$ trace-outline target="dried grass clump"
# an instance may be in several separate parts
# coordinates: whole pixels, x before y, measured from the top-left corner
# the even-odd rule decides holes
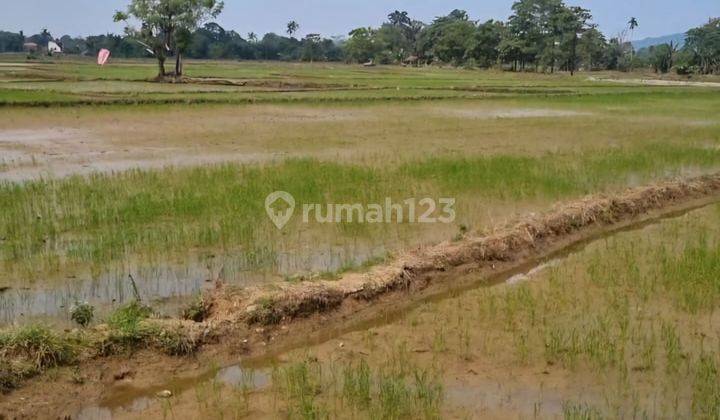
[[[278,295],[266,297],[257,300],[255,304],[247,308],[247,323],[252,324],[270,325],[279,323],[284,319],[290,319],[308,316],[315,313],[325,312],[338,307],[343,301],[345,296],[341,291],[320,286],[316,287],[309,287],[305,286],[285,291]]]

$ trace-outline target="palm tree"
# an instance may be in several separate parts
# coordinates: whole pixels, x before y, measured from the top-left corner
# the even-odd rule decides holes
[[[389,22],[395,26],[410,26],[411,20],[409,17],[408,12],[404,11],[400,11],[396,10],[388,15]]]
[[[631,17],[628,23],[630,30],[632,31],[638,27],[640,25],[635,17]]]
[[[634,48],[632,45],[632,41],[634,37],[634,31],[639,25],[638,21],[635,17],[631,17],[629,21],[628,20],[628,25],[630,32],[630,45],[631,59],[630,66],[632,71],[633,66],[634,56]]]
[[[256,43],[258,39],[257,35],[253,32],[249,32],[248,34],[248,38],[252,43]]]
[[[299,30],[300,26],[295,20],[291,21],[287,24],[287,29],[286,31],[291,38],[298,30]]]

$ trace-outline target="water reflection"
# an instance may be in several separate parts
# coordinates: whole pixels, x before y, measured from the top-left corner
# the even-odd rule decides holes
[[[8,287],[0,292],[0,324],[23,324],[42,321],[61,327],[70,327],[69,310],[75,302],[89,302],[97,307],[96,315],[101,317],[116,307],[133,299],[134,293],[130,276],[134,277],[142,299],[149,302],[163,315],[176,316],[188,299],[200,292],[214,286],[215,281],[221,279],[228,283],[242,287],[280,281],[294,275],[337,271],[343,268],[360,265],[367,260],[387,255],[387,247],[367,244],[353,244],[342,246],[328,246],[296,251],[265,251],[219,255],[189,256],[184,263],[158,262],[127,263],[98,275],[86,273],[71,279],[44,282],[32,287]]]
[[[267,370],[259,370],[243,367],[240,363],[212,372],[205,381],[192,379],[183,381],[172,381],[166,385],[178,395],[184,391],[193,387],[201,387],[205,384],[215,382],[233,388],[251,391],[263,390],[271,385],[271,372]],[[74,418],[81,419],[112,419],[114,415],[138,413],[143,412],[159,401],[158,397],[148,396],[149,391],[144,393],[140,389],[130,388],[125,392],[139,396],[129,398],[120,391],[99,405],[89,406],[78,412]]]

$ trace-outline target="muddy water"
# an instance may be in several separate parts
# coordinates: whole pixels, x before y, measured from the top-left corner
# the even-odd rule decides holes
[[[271,382],[269,372],[250,369],[244,369],[237,365],[212,370],[210,374],[206,375],[202,378],[194,378],[190,381],[174,381],[166,385],[171,389],[186,388],[198,385],[198,379],[211,383],[214,388],[220,386],[236,388],[245,387],[254,390],[267,389]],[[134,398],[126,398],[132,395],[133,391],[130,387],[125,395],[119,394],[117,399],[108,399],[106,406],[89,406],[78,412],[73,418],[80,420],[112,419],[117,416],[119,410],[128,413],[140,413],[146,410],[152,409],[157,402],[157,398],[153,395],[145,395]],[[112,407],[122,407],[120,410]]]
[[[342,246],[326,244],[299,251],[267,251],[248,255],[242,252],[205,256],[191,255],[178,262],[161,261],[157,262],[130,261],[96,275],[88,271],[69,278],[42,281],[33,287],[8,283],[0,284],[0,324],[26,324],[40,321],[61,327],[71,327],[69,309],[75,302],[88,302],[97,307],[96,315],[102,316],[117,307],[135,298],[132,281],[136,283],[141,299],[147,302],[162,315],[177,316],[183,306],[201,291],[214,287],[216,281],[221,280],[226,283],[242,287],[284,281],[295,276],[314,273],[335,272],[346,267],[361,266],[365,261],[385,257],[389,248],[401,246],[398,242],[387,245],[367,242],[357,242]]]
[[[720,238],[720,205],[715,204],[674,217],[646,224],[602,238],[579,244],[536,264],[505,275],[489,289],[487,279],[477,278],[477,286],[463,292],[431,297],[410,308],[394,314],[383,314],[373,321],[350,326],[337,333],[307,342],[305,346],[259,360],[247,360],[181,384],[171,381],[143,390],[142,384],[115,392],[98,406],[87,407],[80,413],[87,418],[100,415],[104,418],[133,418],[138,416],[159,415],[171,404],[174,415],[188,418],[203,415],[220,415],[224,410],[218,406],[209,410],[198,398],[198,387],[221,383],[228,391],[251,384],[249,416],[260,418],[278,416],[277,400],[273,404],[271,374],[273,367],[311,359],[331,372],[337,364],[366,359],[371,366],[377,366],[397,357],[417,366],[439,366],[444,390],[442,417],[464,418],[481,417],[501,418],[514,417],[561,417],[568,414],[568,401],[581,401],[589,406],[612,405],[612,413],[619,415],[642,412],[650,416],[664,412],[667,402],[658,396],[665,369],[648,370],[632,368],[629,380],[611,370],[589,370],[583,366],[569,368],[553,364],[535,363],[531,357],[521,362],[516,361],[516,351],[524,347],[516,341],[519,325],[484,319],[477,314],[495,307],[487,302],[493,292],[511,290],[528,285],[545,291],[548,283],[566,281],[570,287],[577,283],[579,290],[568,288],[569,307],[584,305],[578,299],[584,293],[581,279],[589,269],[588,264],[611,250],[622,249],[625,253],[644,246],[648,251],[661,245],[674,249],[700,232],[716,240]],[[175,395],[170,402],[154,398],[157,389],[171,389]],[[658,311],[671,313],[670,318],[681,319],[688,314],[675,314],[663,303],[650,302]],[[682,399],[675,408],[676,414],[689,413],[688,401]],[[622,382],[628,382],[633,389],[613,394],[612,388]],[[706,324],[702,317],[698,317],[688,325]],[[634,312],[643,313],[642,304],[632,306]],[[494,315],[499,319],[508,316],[501,311]],[[256,382],[238,378],[261,378]],[[649,314],[638,316],[642,323]],[[466,341],[464,334],[473,336]]]

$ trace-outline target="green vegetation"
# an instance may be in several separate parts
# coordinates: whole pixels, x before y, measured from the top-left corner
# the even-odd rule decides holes
[[[233,271],[217,261],[236,255],[249,278],[266,271],[289,282],[337,278],[345,272],[365,270],[399,251],[494,226],[517,214],[547,209],[553,202],[613,191],[670,177],[708,173],[720,168],[720,97],[715,87],[638,85],[635,74],[594,73],[594,80],[555,73],[561,70],[628,69],[653,66],[659,73],[683,66],[690,73],[715,73],[713,22],[694,34],[686,49],[654,48],[651,61],[621,38],[609,41],[591,24],[589,12],[560,2],[527,0],[515,4],[510,20],[476,23],[460,10],[425,25],[396,10],[380,28],[355,29],[342,47],[315,36],[296,41],[297,21],[288,23],[288,37],[270,36],[249,42],[213,23],[197,28],[213,11],[194,14],[172,38],[179,84],[151,83],[158,64],[144,59],[116,61],[104,68],[80,57],[48,57],[20,63],[17,56],[0,56],[0,129],[9,140],[1,144],[0,181],[0,290],[100,278],[120,266],[185,263],[191,255],[206,264],[213,282]],[[684,219],[604,240],[519,284],[472,291],[418,308],[396,322],[342,335],[341,339],[286,354],[272,372],[272,387],[258,390],[246,375],[227,395],[217,382],[196,389],[201,413],[264,414],[297,418],[442,418],[486,414],[581,418],[657,416],[713,418],[720,416],[718,336],[715,330],[720,293],[720,241],[708,210],[692,223]],[[134,301],[95,321],[94,307],[80,302],[71,309],[71,319],[83,328],[63,333],[30,324],[0,332],[0,392],[10,391],[26,378],[96,356],[127,354],[146,347],[171,355],[191,355],[199,348],[202,323],[210,312],[209,301],[198,295],[181,312],[185,321],[163,320],[141,301],[136,285]],[[266,218],[264,197],[276,190],[291,192],[297,203],[378,203],[424,197],[456,197],[458,220],[449,226],[300,223],[298,216],[281,232]],[[412,64],[408,67],[189,60],[183,70],[181,57],[256,58],[264,53],[268,58]],[[92,49],[113,45],[117,56],[138,57],[141,49],[111,35],[92,39]],[[252,316],[270,325],[283,318],[271,299],[260,299]],[[326,249],[347,247],[340,260],[323,265]],[[130,31],[164,52],[161,38]],[[283,261],[308,249],[313,262]],[[82,383],[82,374],[73,371],[70,381]],[[328,307],[337,301],[334,296],[321,296]],[[451,63],[454,68],[416,65]],[[166,400],[162,409],[172,411],[174,401]],[[530,75],[508,70],[537,70]],[[56,167],[60,176],[45,176]]]
[[[691,411],[694,417],[710,418],[717,414],[716,384],[719,377],[715,367],[719,360],[716,338],[705,338],[708,325],[702,322],[713,318],[720,304],[716,268],[720,259],[718,237],[708,233],[718,212],[716,207],[688,217],[612,238],[574,256],[536,281],[484,293],[486,302],[478,302],[483,326],[507,324],[507,329],[497,331],[499,337],[510,337],[530,354],[516,363],[544,363],[578,374],[588,369],[597,373],[599,382],[617,380],[616,390],[607,389],[605,395],[613,395],[604,407],[600,395],[582,405],[568,404],[565,413],[575,413],[570,418],[589,418],[624,416],[633,405],[640,414],[652,415],[651,401],[664,401],[656,410],[682,417]],[[655,385],[646,389],[637,384],[650,379]],[[677,385],[678,381],[689,383],[692,389]],[[637,390],[634,395],[625,392],[633,388]]]
[[[92,322],[94,315],[95,308],[87,302],[73,304],[70,310],[71,319],[79,325],[84,328],[88,326]]]
[[[411,418],[422,418],[429,419],[440,418],[440,407],[445,396],[438,372],[431,372],[392,361],[378,371],[372,371],[365,360],[361,359],[356,362],[350,362],[340,366],[331,366],[328,373],[319,363],[307,360],[276,368],[273,372],[273,392],[283,414],[290,418],[309,419],[347,417],[394,419]]]
[[[100,352],[105,355],[127,352],[131,352],[139,348],[154,347],[167,354],[180,356],[194,353],[197,348],[198,344],[181,326],[175,327],[167,327],[147,319],[153,315],[150,308],[137,301],[132,302],[116,310],[107,318],[108,333],[99,344]]]
[[[4,360],[9,361],[18,356],[22,358],[36,369],[40,370],[69,363],[76,359],[77,350],[71,341],[43,326],[28,326],[17,330],[0,334],[0,350]]]
[[[190,331],[178,324],[164,323],[152,318],[152,309],[134,301],[117,309],[107,317],[106,323],[97,328],[59,332],[42,325],[30,325],[0,330],[0,393],[6,393],[18,387],[23,380],[46,372],[51,369],[74,365],[89,358],[124,353],[131,353],[139,349],[152,347],[168,355],[183,356],[195,353],[199,344]]]
[[[82,339],[77,336],[60,334],[46,327],[38,325],[30,325],[17,329],[0,331],[0,393],[6,393],[18,387],[22,380],[36,375],[52,368],[76,362]]]
[[[415,195],[437,197],[451,195],[466,197],[468,207],[489,199],[513,200],[542,198],[553,200],[609,189],[624,187],[629,177],[646,180],[687,167],[714,168],[720,163],[720,153],[715,149],[661,145],[650,145],[635,149],[617,149],[605,154],[586,153],[570,155],[549,154],[539,157],[496,156],[483,158],[437,158],[404,164],[396,168],[380,168],[322,162],[312,159],[290,160],[278,165],[259,166],[226,165],[156,171],[131,171],[113,175],[98,175],[0,185],[0,235],[5,238],[0,247],[5,273],[18,273],[26,278],[64,271],[83,264],[99,267],[108,262],[122,260],[129,255],[164,256],[191,248],[244,249],[248,252],[272,248],[277,233],[265,215],[264,200],[269,192],[279,190],[290,192],[299,203],[382,203],[388,196],[401,203],[412,190]],[[335,234],[355,236],[370,233],[379,226],[342,223]]]
[[[196,351],[199,344],[192,336],[191,331],[184,329],[182,325],[166,324],[150,319],[153,314],[152,309],[137,301],[133,301],[119,308],[109,315],[106,321],[109,329],[106,334],[102,335],[94,347],[100,354],[107,355],[134,351],[140,348],[155,348],[167,354],[180,356],[192,354]]]
[[[714,327],[720,305],[717,268],[720,264],[720,238],[717,234],[719,206],[711,206],[684,216],[598,240],[516,283],[476,289],[413,309],[398,320],[342,335],[328,342],[289,352],[286,362],[274,368],[272,389],[249,395],[248,410],[272,411],[274,407],[292,418],[336,417],[338,412],[351,412],[357,418],[463,418],[476,413],[479,406],[487,417],[506,415],[584,419],[635,417],[653,417],[659,413],[676,418],[715,418],[720,412],[718,393],[720,353]],[[267,404],[267,393],[274,395],[275,404]],[[446,392],[452,392],[453,398],[445,398]]]
[[[184,75],[182,57],[205,59],[242,59],[368,62],[375,64],[451,64],[457,66],[490,68],[498,67],[520,71],[532,70],[545,72],[607,69],[627,71],[642,67],[665,73],[674,68],[682,75],[718,73],[720,19],[711,19],[707,24],[687,31],[688,44],[681,49],[677,45],[665,44],[636,52],[630,42],[635,30],[640,24],[635,17],[630,18],[621,34],[609,39],[592,21],[592,10],[567,5],[561,0],[522,0],[512,3],[512,13],[507,20],[474,21],[465,10],[455,10],[428,23],[414,19],[405,11],[393,11],[379,28],[363,27],[349,30],[347,39],[329,40],[314,32],[301,39],[293,37],[301,25],[294,21],[288,23],[287,37],[270,32],[260,39],[252,32],[245,37],[214,22],[205,23],[221,14],[223,2],[133,0],[125,12],[116,12],[115,21],[127,21],[130,17],[143,24],[139,30],[128,25],[124,37],[112,34],[76,39],[67,35],[56,41],[63,44],[65,53],[95,56],[101,48],[110,49],[117,57],[136,58],[154,56],[159,63],[158,78]],[[0,52],[22,52],[25,35],[0,31]],[[45,29],[42,33],[27,37],[28,41],[38,44],[40,52],[54,38]],[[166,73],[165,63],[169,56],[175,57],[175,72]],[[30,57],[36,59],[36,52],[31,52]]]
[[[172,1],[162,0],[158,1],[132,0],[125,12],[117,11],[113,20],[126,22],[126,36],[140,42],[149,49],[158,61],[159,70],[158,77],[163,79],[166,75],[165,64],[168,51],[172,51],[176,59],[175,70],[172,75],[179,78],[183,76],[183,63],[182,58],[184,50],[191,44],[191,33],[197,30],[201,24],[216,17],[222,12],[224,5],[223,1],[207,0],[178,0]],[[134,28],[128,23],[131,18],[141,23],[141,28]]]

